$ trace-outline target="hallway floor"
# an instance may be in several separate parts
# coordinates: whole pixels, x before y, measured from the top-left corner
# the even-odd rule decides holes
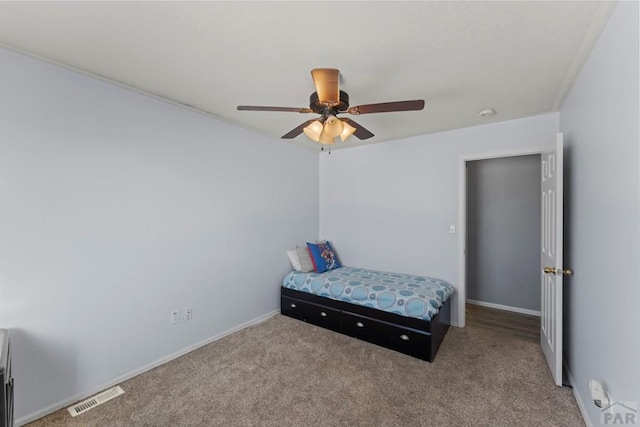
[[[466,308],[467,324],[491,329],[495,332],[509,335],[533,342],[540,343],[540,318],[536,316],[528,315],[470,304],[466,304]]]

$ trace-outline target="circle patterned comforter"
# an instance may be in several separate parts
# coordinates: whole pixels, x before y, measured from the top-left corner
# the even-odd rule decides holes
[[[424,320],[430,320],[455,289],[449,284],[441,280],[433,278],[396,273],[389,273],[349,267],[342,267],[322,273],[306,273],[295,271],[290,273],[284,278],[282,286],[288,288],[313,294],[320,296],[386,311],[408,317],[412,317]]]

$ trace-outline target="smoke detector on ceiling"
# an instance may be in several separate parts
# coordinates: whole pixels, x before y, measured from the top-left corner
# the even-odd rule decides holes
[[[495,110],[491,109],[484,109],[478,113],[479,116],[483,118],[491,116],[495,114]]]

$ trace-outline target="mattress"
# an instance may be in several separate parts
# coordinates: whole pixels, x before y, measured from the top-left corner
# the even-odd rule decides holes
[[[347,302],[397,314],[402,316],[430,320],[446,300],[450,297],[454,290],[451,285],[441,280],[433,278],[396,273],[391,273],[348,267],[342,267],[322,273],[306,273],[294,271],[285,276],[282,286],[286,288],[309,293],[336,300]]]

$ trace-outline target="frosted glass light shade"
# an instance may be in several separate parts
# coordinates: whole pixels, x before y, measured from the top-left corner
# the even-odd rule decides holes
[[[343,121],[343,130],[340,135],[340,138],[342,142],[343,142],[351,136],[356,130],[354,127]]]
[[[328,134],[328,133],[324,131],[320,134],[319,138],[319,142],[323,144],[332,144],[335,142],[333,137]]]
[[[303,129],[303,132],[312,140],[316,142],[320,142],[320,136],[323,131],[323,127],[322,123],[318,120],[315,120],[309,125]]]
[[[324,127],[324,132],[328,134],[331,138],[339,136],[342,132],[344,127],[344,123],[335,116],[328,116],[325,122]]]

